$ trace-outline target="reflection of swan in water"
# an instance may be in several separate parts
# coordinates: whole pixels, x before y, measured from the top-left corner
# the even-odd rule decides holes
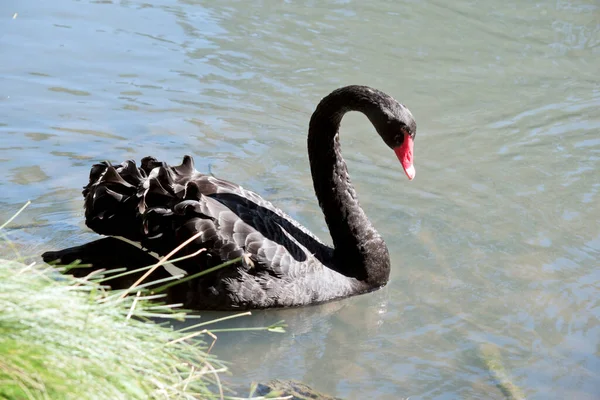
[[[388,282],[390,270],[390,259],[385,242],[373,226],[360,206],[341,153],[339,131],[341,119],[348,111],[359,111],[366,115],[385,144],[395,152],[409,179],[414,178],[413,155],[413,142],[416,132],[416,124],[409,110],[387,94],[365,86],[348,86],[336,90],[321,100],[311,118],[308,133],[308,153],[315,192],[331,234],[333,247],[328,246],[286,214],[258,195],[235,184],[200,173],[194,169],[192,158],[186,156],[180,166],[171,166],[150,157],[143,159],[139,169],[133,161],[127,161],[117,167],[104,163],[92,166],[89,183],[84,189],[86,223],[93,231],[110,236],[121,236],[163,256],[188,239],[196,238],[181,253],[192,253],[199,249],[206,249],[202,254],[176,264],[191,275],[230,260],[236,260],[235,264],[177,286],[173,295],[188,308],[225,310],[288,307],[316,304],[377,290]],[[59,251],[44,254],[45,259],[63,258]]]
[[[219,332],[213,352],[221,359],[230,361],[231,376],[223,378],[235,388],[247,388],[250,382],[266,382],[272,379],[294,379],[306,384],[316,390],[330,395],[343,397],[337,386],[340,382],[362,382],[375,380],[377,373],[371,369],[378,364],[375,360],[364,360],[365,354],[376,354],[382,342],[377,339],[385,320],[388,292],[385,288],[366,298],[357,299],[352,298],[307,308],[296,308],[277,310],[254,310],[251,317],[243,317],[219,323],[208,329],[236,328],[268,326],[283,319],[287,325],[285,334],[275,334],[261,331],[255,332]],[[202,322],[223,316],[223,312],[211,312],[203,311]],[[179,326],[197,323],[191,320]]]

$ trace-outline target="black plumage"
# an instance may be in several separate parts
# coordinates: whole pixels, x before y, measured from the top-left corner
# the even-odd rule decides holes
[[[206,249],[192,258],[176,264],[191,275],[240,256],[241,261],[197,279],[174,286],[169,294],[172,300],[183,302],[186,307],[197,309],[239,309],[299,306],[318,303],[371,291],[385,285],[389,276],[390,263],[387,247],[360,207],[339,148],[339,125],[344,112],[361,111],[367,115],[384,141],[392,148],[400,146],[407,137],[412,141],[416,132],[416,125],[409,111],[389,96],[377,90],[362,86],[349,86],[335,91],[321,101],[311,119],[308,140],[311,168],[316,194],[330,230],[334,247],[327,246],[309,231],[259,195],[240,186],[196,171],[191,157],[185,156],[181,165],[170,166],[151,157],[143,158],[140,167],[130,160],[114,166],[107,162],[94,165],[91,169],[89,183],[84,189],[86,225],[96,232],[110,236],[121,236],[140,243],[143,248],[164,255],[195,234],[201,235],[178,253],[176,257]],[[60,252],[53,252],[44,258],[60,258]]]

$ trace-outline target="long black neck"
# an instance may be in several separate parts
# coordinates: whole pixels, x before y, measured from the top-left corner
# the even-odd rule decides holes
[[[346,164],[342,157],[339,139],[339,129],[341,120],[345,113],[352,111],[362,112],[372,121],[376,120],[384,113],[376,100],[384,93],[363,86],[349,86],[334,91],[320,102],[310,120],[308,139],[308,153],[315,192],[329,228],[335,250],[335,269],[347,276],[353,277],[365,282],[371,287],[383,286],[389,278],[390,266],[389,254],[384,241],[369,220],[360,205],[354,188],[350,180]]]

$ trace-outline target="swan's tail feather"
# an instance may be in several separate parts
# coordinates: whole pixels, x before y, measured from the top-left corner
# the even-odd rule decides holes
[[[69,265],[78,260],[85,265],[91,265],[87,268],[69,268],[68,273],[78,277],[85,277],[93,271],[100,269],[112,270],[118,268],[125,268],[130,271],[150,265],[156,262],[155,258],[146,252],[115,238],[104,238],[78,246],[55,251],[49,251],[42,254],[43,260],[47,263],[62,265]],[[127,275],[117,278],[112,278],[106,282],[114,289],[124,289],[129,287],[143,275],[146,271],[141,271],[134,274]],[[164,268],[159,268],[148,277],[148,282],[171,276]]]
[[[135,161],[129,159],[116,167],[107,162],[94,165],[91,170],[89,182],[82,191],[85,201],[85,211],[86,225],[97,233],[112,236],[123,236],[130,239],[142,242],[174,228],[173,219],[177,217],[172,211],[176,204],[180,203],[186,195],[186,185],[195,174],[199,174],[194,168],[193,160],[189,156],[185,156],[181,165],[172,167],[151,157],[142,158],[141,166],[137,167]]]

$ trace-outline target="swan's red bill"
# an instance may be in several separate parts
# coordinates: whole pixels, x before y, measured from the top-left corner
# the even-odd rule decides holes
[[[403,167],[404,170],[409,180],[414,179],[416,171],[413,165],[413,150],[414,142],[412,138],[407,134],[402,145],[393,149]]]

